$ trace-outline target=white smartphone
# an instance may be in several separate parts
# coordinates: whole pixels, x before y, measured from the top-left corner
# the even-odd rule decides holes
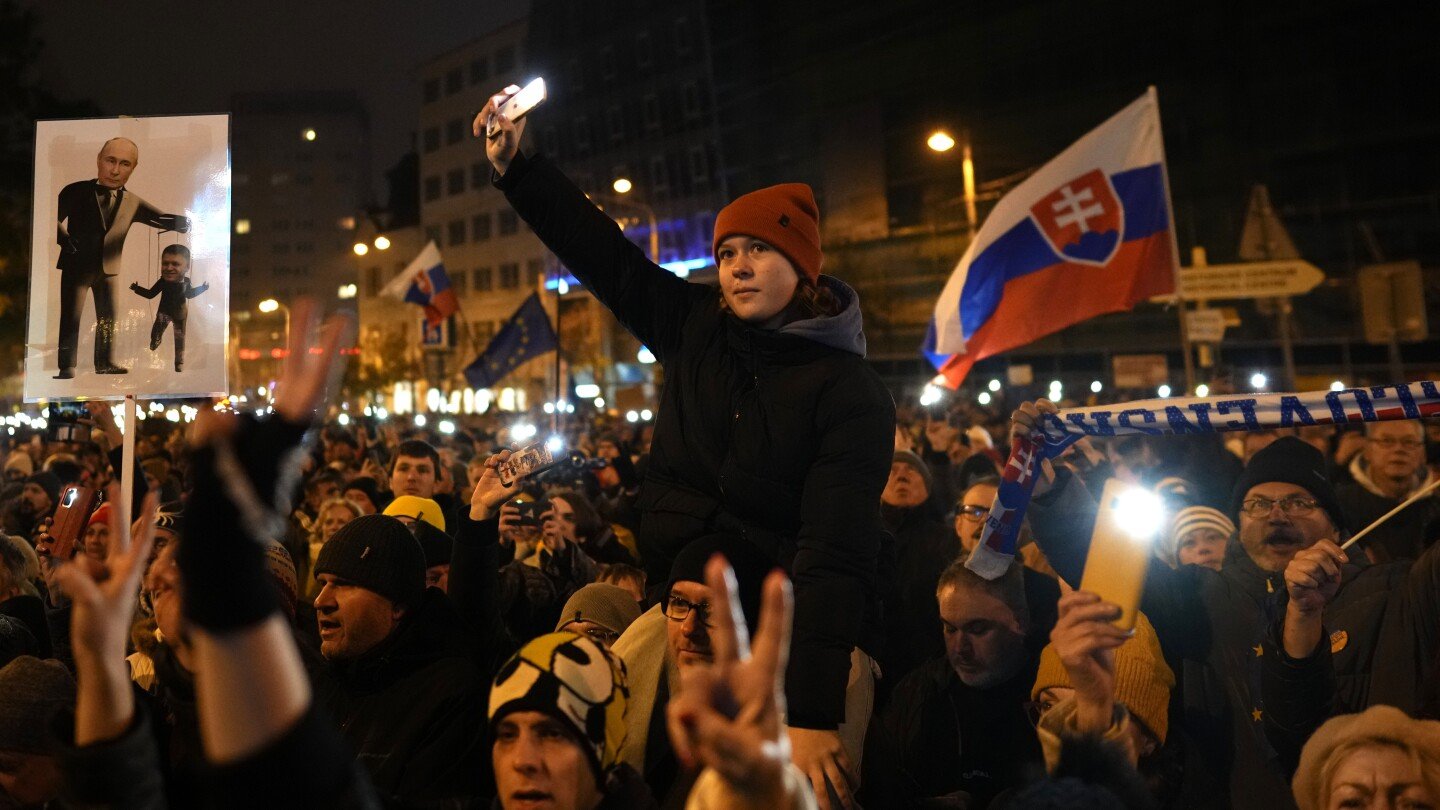
[[[536,78],[510,96],[497,107],[497,113],[506,117],[512,122],[516,122],[548,98],[544,78]],[[501,130],[496,117],[492,115],[487,123],[486,138],[495,136]]]

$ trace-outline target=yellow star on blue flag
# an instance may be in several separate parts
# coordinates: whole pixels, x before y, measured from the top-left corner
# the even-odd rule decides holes
[[[488,388],[499,382],[510,370],[535,357],[558,349],[558,339],[537,293],[532,293],[497,333],[486,348],[464,371],[467,382],[472,388]]]

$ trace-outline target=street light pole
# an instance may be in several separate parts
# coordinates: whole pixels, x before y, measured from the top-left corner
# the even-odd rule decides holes
[[[616,194],[612,195],[603,193],[600,195],[619,205],[630,205],[640,209],[647,215],[649,228],[649,248],[650,258],[653,263],[659,264],[659,254],[658,219],[653,208],[647,204],[627,197],[634,186],[628,179],[622,177],[615,180],[611,185]]]

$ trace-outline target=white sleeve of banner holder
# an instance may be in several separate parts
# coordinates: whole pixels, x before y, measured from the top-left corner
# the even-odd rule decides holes
[[[1160,399],[1066,410],[1042,416],[1037,436],[1012,441],[1011,452],[978,545],[965,566],[988,580],[1001,576],[1012,563],[1017,547],[1019,532],[1042,458],[1054,458],[1082,436],[1175,435],[1265,430],[1320,425],[1357,424],[1440,416],[1440,383],[1430,380],[1393,385],[1317,392]]]
[[[430,241],[414,259],[393,279],[380,291],[379,296],[403,300],[417,274],[432,267],[441,264],[441,255],[434,241]]]

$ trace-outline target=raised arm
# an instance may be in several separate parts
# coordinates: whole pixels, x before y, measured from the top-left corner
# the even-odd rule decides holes
[[[162,280],[157,278],[150,288],[143,287],[137,283],[132,283],[129,289],[147,299],[152,299],[160,293]]]
[[[265,421],[204,410],[195,427],[190,467],[195,480],[177,560],[186,589],[184,612],[193,636],[199,721],[205,756],[216,774],[208,783],[212,801],[223,807],[298,806],[374,807],[373,793],[333,725],[323,720],[314,706],[311,687],[290,629],[278,610],[278,595],[266,572],[261,542],[281,531],[307,432],[323,399],[344,323],[333,319],[321,333],[319,353],[310,353],[308,336],[318,320],[313,302],[295,304],[289,358],[277,389],[274,417]]]
[[[500,506],[519,489],[518,482],[508,487],[501,483],[495,468],[510,456],[507,450],[486,460],[485,472],[473,491],[469,507],[461,511],[452,554],[448,594],[456,610],[473,630],[482,653],[486,657],[487,673],[511,654],[516,646],[505,627],[501,610],[499,573],[500,563],[498,516]]]
[[[204,283],[197,287],[191,287],[188,281],[186,282],[185,297],[188,299],[192,299],[206,292],[209,288],[208,282]]]
[[[714,290],[706,286],[689,284],[655,264],[553,164],[542,156],[528,157],[518,150],[523,125],[502,120],[500,133],[486,141],[487,154],[496,171],[493,180],[522,219],[573,274],[663,363],[678,345],[682,326],[692,307],[714,299]],[[479,138],[495,105],[493,98],[475,119],[474,132]]]

